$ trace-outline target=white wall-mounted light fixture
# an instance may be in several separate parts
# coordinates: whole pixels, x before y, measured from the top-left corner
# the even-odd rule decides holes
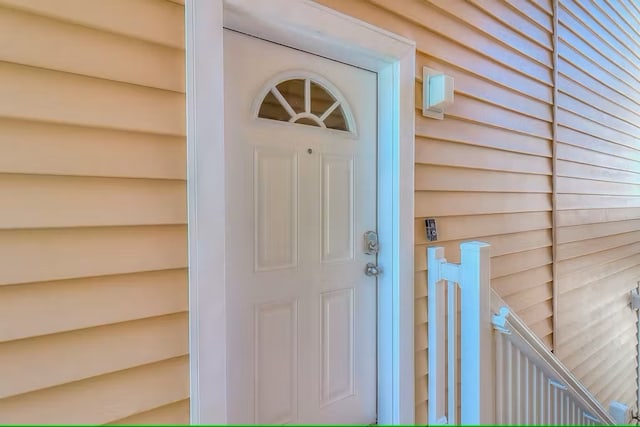
[[[453,104],[454,100],[454,77],[448,76],[441,72],[427,67],[423,67],[423,116],[438,119],[443,119],[445,109]]]

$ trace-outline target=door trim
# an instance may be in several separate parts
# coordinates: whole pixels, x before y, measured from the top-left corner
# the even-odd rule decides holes
[[[267,2],[247,0],[186,0],[187,151],[189,254],[191,423],[226,423],[226,384],[225,223],[223,56],[222,27],[228,28],[366,69],[378,73],[378,227],[382,249],[378,259],[385,272],[378,279],[378,423],[383,424],[413,424],[415,408],[414,385],[414,157],[414,81],[415,43],[309,0],[271,0]]]

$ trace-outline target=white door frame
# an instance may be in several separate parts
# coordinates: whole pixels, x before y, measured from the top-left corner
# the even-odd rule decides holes
[[[382,248],[378,261],[384,272],[378,280],[378,423],[383,424],[413,424],[415,408],[414,389],[414,137],[414,79],[415,43],[391,33],[308,0],[186,0],[187,138],[188,162],[190,341],[191,423],[226,423],[226,398],[225,210],[224,133],[223,26],[378,73],[378,229]]]

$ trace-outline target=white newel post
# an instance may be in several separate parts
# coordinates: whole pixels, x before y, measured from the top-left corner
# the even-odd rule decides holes
[[[428,248],[428,346],[429,390],[428,424],[488,424],[494,422],[493,357],[492,325],[491,320],[490,246],[482,242],[468,242],[461,244],[461,264],[447,263],[444,257],[444,249],[440,247]],[[454,289],[460,286],[460,339],[461,343],[460,396],[461,419],[457,420],[456,388],[457,384],[456,371],[456,299]],[[445,342],[449,343],[445,353]],[[454,312],[453,316],[446,315]]]
[[[493,360],[493,348],[491,314],[490,253],[490,245],[480,242],[470,242],[461,244],[461,272],[460,276],[461,294],[461,424],[488,424],[494,422]]]

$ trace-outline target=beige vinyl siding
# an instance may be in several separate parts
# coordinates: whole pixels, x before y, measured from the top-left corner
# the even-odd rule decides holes
[[[169,425],[186,424],[184,416],[189,410],[189,400],[185,399],[178,402],[167,405],[129,417],[108,424],[111,425],[120,425],[143,424],[165,424]]]
[[[417,41],[416,71],[415,260],[416,423],[425,423],[427,401],[426,248],[435,244],[445,247],[448,260],[459,262],[459,242],[478,238],[492,244],[492,284],[550,347],[553,342],[552,295],[552,177],[552,25],[551,2],[523,2],[438,0],[434,1],[388,0],[355,1],[324,0],[320,3]],[[455,105],[448,110],[442,122],[421,116],[422,66],[439,69],[455,79]],[[426,242],[424,222],[425,217],[435,217],[438,225],[438,243]]]
[[[185,144],[184,7],[180,3],[160,0],[121,0],[99,1],[71,0],[0,0],[0,141],[0,260],[0,413],[0,423],[187,423],[189,416],[188,317]]]
[[[640,57],[640,11],[637,3],[601,1],[591,3],[561,0],[558,12],[559,23],[558,138],[557,190],[558,194],[558,321],[557,353],[567,365],[605,405],[615,399],[631,406],[635,404],[636,378],[636,314],[629,309],[629,293],[640,279]]]

